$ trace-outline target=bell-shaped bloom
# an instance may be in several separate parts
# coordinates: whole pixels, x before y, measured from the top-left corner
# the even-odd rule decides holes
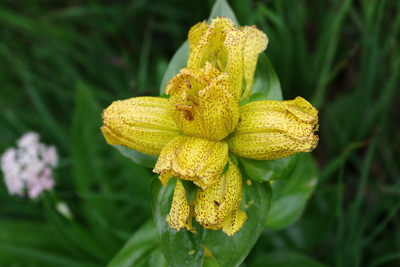
[[[125,100],[113,102],[108,108],[104,110],[102,115],[103,119],[103,125],[101,129],[105,138],[110,145],[119,145],[131,148],[143,153],[151,155],[158,155],[161,151],[171,140],[179,135],[180,131],[169,114],[168,108],[169,106],[167,99],[155,97],[138,97]]]
[[[181,73],[172,78],[166,89],[166,93],[171,95],[169,100],[170,104],[170,112],[175,122],[185,135],[203,138],[209,140],[218,141],[223,139],[231,133],[236,126],[239,116],[239,104],[237,98],[232,95],[231,86],[229,82],[229,77],[226,73],[222,73],[207,62],[204,69],[194,69],[186,68],[181,70]]]
[[[188,37],[190,49],[189,58],[187,68],[199,69],[203,68],[208,61],[210,63],[221,72],[228,74],[233,91],[233,95],[239,99],[248,97],[250,95],[254,77],[254,73],[259,54],[266,49],[269,40],[265,34],[254,26],[247,26],[237,29],[235,25],[229,18],[223,17],[219,17],[212,20],[209,26],[204,21],[193,26],[190,31]]]
[[[239,100],[248,97],[251,93],[258,56],[266,47],[268,40],[265,34],[255,27],[245,27],[238,29],[228,18],[218,17],[209,25],[203,22],[193,26],[189,33],[190,52],[187,67],[169,81],[166,92],[171,98],[141,97],[115,102],[103,112],[103,125],[101,129],[108,143],[125,146],[146,154],[160,156],[152,172],[159,173],[160,182],[165,186],[172,177],[177,177],[173,199],[169,215],[166,219],[171,228],[177,230],[185,228],[195,233],[191,221],[193,217],[205,228],[216,230],[220,229],[228,235],[236,233],[245,223],[247,216],[240,208],[242,197],[242,179],[240,171],[229,159],[229,153],[242,157],[259,160],[268,160],[286,157],[299,152],[309,152],[316,147],[319,137],[313,134],[318,128],[317,110],[303,98],[287,101],[264,101],[252,102],[239,107]],[[181,179],[191,181],[200,188],[193,203],[189,203]]]
[[[228,146],[226,142],[220,141],[212,141],[196,137],[182,136],[178,136],[165,146],[161,152],[159,158],[153,171],[157,173],[161,173],[159,177],[163,185],[166,185],[169,179],[175,176],[185,180],[192,181],[201,188],[206,188],[218,182],[221,175],[228,161]]]
[[[229,168],[220,178],[219,182],[205,189],[199,189],[196,199],[194,202],[194,215],[197,221],[205,228],[214,230],[223,229],[221,230],[230,236],[237,232],[243,225],[247,218],[246,213],[240,210],[240,206],[242,198],[242,179],[240,171],[236,165],[231,161],[229,161]]]
[[[182,228],[186,228],[190,231],[196,233],[192,223],[193,216],[204,228],[215,230],[222,229],[229,237],[237,232],[243,225],[247,219],[247,215],[240,208],[242,197],[242,179],[240,171],[237,166],[235,166],[233,162],[229,160],[229,169],[222,175],[217,183],[204,189],[199,189],[193,205],[190,205],[187,199],[185,190],[180,179],[177,179],[170,211],[166,219],[171,228],[178,231]]]
[[[245,105],[240,108],[240,119],[236,129],[233,134],[229,137],[230,148],[230,152],[240,157],[261,160],[270,160],[282,158],[301,152],[310,152],[317,146],[318,140],[318,136],[313,133],[318,130],[318,112],[311,104],[301,97],[297,97],[296,99],[287,101],[271,101],[271,100],[251,102]]]

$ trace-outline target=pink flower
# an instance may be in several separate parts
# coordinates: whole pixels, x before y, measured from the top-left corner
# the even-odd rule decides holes
[[[39,142],[39,134],[32,132],[28,132],[21,137],[17,142],[18,148],[10,148],[5,151],[1,157],[1,168],[3,172],[6,185],[8,190],[11,195],[16,195],[23,196],[26,190],[29,198],[33,199],[38,197],[44,190],[52,189],[54,186],[54,181],[52,173],[52,168],[56,167],[58,163],[58,156],[54,146],[47,146]]]

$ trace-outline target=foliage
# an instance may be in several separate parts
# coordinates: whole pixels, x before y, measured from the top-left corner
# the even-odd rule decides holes
[[[2,82],[0,93],[0,152],[11,146],[24,133],[31,130],[40,133],[45,143],[56,145],[60,154],[60,166],[56,171],[56,188],[35,202],[22,198],[9,196],[4,185],[0,184],[0,198],[3,204],[0,208],[0,266],[121,266],[122,255],[128,251],[137,251],[130,260],[139,260],[135,266],[164,266],[166,262],[157,244],[151,212],[152,193],[148,187],[153,176],[150,170],[135,164],[106,143],[101,135],[101,110],[115,100],[141,95],[157,95],[170,58],[185,40],[189,27],[207,18],[215,1],[106,1],[74,1],[66,0],[54,2],[35,0],[20,4],[4,0],[0,5],[1,38],[0,51],[0,78]],[[279,200],[279,193],[274,195],[267,226],[244,263],[248,266],[259,266],[267,262],[274,266],[398,266],[400,257],[399,202],[399,146],[398,101],[400,55],[398,43],[400,36],[400,4],[396,1],[354,1],[346,0],[324,1],[251,1],[231,0],[230,4],[240,25],[256,25],[268,34],[270,42],[266,53],[279,78],[284,99],[291,99],[299,95],[310,99],[319,108],[321,117],[320,143],[314,154],[320,168],[310,167],[319,179],[314,195],[307,193],[307,182],[301,185],[305,163],[295,167],[291,179],[273,182],[273,191],[278,192],[279,185],[296,179],[304,190],[299,193],[310,204],[296,206]],[[283,226],[273,214],[284,215],[285,207],[293,208],[299,214],[283,220],[290,223]],[[67,203],[75,218],[69,220],[57,211],[57,204],[61,202]],[[206,257],[204,265],[215,264]],[[299,162],[308,161],[301,156]]]

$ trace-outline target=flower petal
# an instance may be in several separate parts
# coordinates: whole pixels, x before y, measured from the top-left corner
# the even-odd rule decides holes
[[[195,137],[183,136],[178,136],[169,143],[165,147],[161,152],[158,160],[153,172],[161,173],[160,179],[164,186],[168,180],[172,175],[185,180],[193,181],[194,183],[202,188],[206,188],[218,182],[225,166],[228,161],[228,147],[226,143],[221,141],[217,142]]]
[[[192,225],[192,215],[191,208],[188,202],[186,195],[185,190],[180,179],[177,179],[171,207],[169,214],[166,219],[167,222],[171,228],[178,231],[185,226],[189,231],[196,233]]]
[[[204,24],[196,24],[197,28],[192,28],[189,34],[190,52],[187,67],[196,69],[203,68],[206,61],[210,62],[213,66],[221,71],[224,71],[227,61],[227,51],[224,45],[224,41],[228,30],[236,28],[234,24],[229,18],[219,17],[213,20],[212,20],[210,25]]]
[[[136,150],[142,153],[152,155],[158,155],[164,146],[174,138],[179,135],[179,129],[170,116],[168,112],[168,100],[163,98],[153,97],[137,97],[125,100],[113,102],[108,108],[104,110],[102,115],[104,124],[101,129],[105,138],[109,144],[125,146]]]
[[[201,39],[209,27],[209,25],[204,21],[202,22],[200,22],[193,26],[191,28],[188,35],[189,46],[190,50],[189,49],[189,54],[191,54],[193,50],[194,50]]]
[[[219,182],[205,189],[198,191],[196,199],[194,203],[194,215],[199,224],[208,229],[216,230],[222,228],[225,233],[232,235],[242,227],[247,217],[245,213],[240,210],[240,206],[242,198],[242,179],[239,168],[235,166],[233,162],[229,160],[229,169],[221,178]]]
[[[240,120],[235,131],[230,137],[230,151],[237,156],[259,160],[269,160],[283,158],[301,152],[311,152],[318,144],[318,136],[313,134],[318,128],[318,112],[311,104],[301,97],[297,97],[295,100],[285,101],[273,101],[267,100],[248,103],[240,108]]]
[[[209,26],[204,22],[199,23],[192,27],[188,36],[190,48],[188,63],[187,68],[200,69],[208,62],[221,72],[228,74],[231,85],[232,93],[238,99],[243,99],[250,96],[253,84],[258,55],[266,49],[268,41],[267,35],[254,26],[248,26],[237,29],[235,25],[229,18],[223,17],[219,17],[211,21]],[[244,81],[246,85],[243,91]]]
[[[229,76],[229,80],[231,84],[231,87],[233,90],[232,94],[239,100],[243,90],[244,72],[244,50],[246,40],[244,34],[240,31],[236,29],[232,29],[227,35],[226,39],[224,43],[228,52],[228,58],[226,67],[225,71]]]
[[[199,70],[187,68],[181,70],[181,73],[175,76],[170,82],[167,87],[166,92],[171,95],[170,100],[170,111],[174,120],[184,134],[215,141],[222,140],[230,134],[236,126],[239,116],[239,105],[236,97],[232,96],[230,88],[230,83],[228,75],[220,72],[207,62],[204,69]]]
[[[260,30],[254,26],[246,26],[241,29],[245,36],[244,57],[244,74],[246,85],[245,89],[241,98],[242,99],[249,97],[251,93],[254,80],[254,75],[256,67],[259,54],[263,52],[267,47],[268,42],[268,38],[265,33]]]
[[[239,209],[242,199],[242,177],[239,168],[229,159],[229,169],[221,178],[222,188],[224,189],[222,202],[220,202],[219,210],[222,218],[226,217],[231,211]]]
[[[219,207],[223,197],[222,187],[222,183],[220,182],[207,188],[203,190],[199,188],[194,205],[194,212],[196,220],[205,228],[210,229],[220,229],[219,225],[221,222],[219,211]]]
[[[244,224],[247,218],[247,217],[246,213],[238,209],[229,214],[225,219],[223,223],[222,231],[226,233],[228,236],[232,236],[234,234],[243,227]]]

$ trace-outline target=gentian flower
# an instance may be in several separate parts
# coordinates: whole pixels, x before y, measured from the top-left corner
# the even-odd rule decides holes
[[[160,181],[165,186],[172,177],[178,177],[176,184],[170,212],[166,219],[171,228],[178,231],[184,227],[193,232],[192,217],[205,228],[215,230],[222,229],[228,236],[236,233],[245,223],[247,216],[240,208],[242,197],[242,178],[240,170],[230,158],[231,155],[258,160],[269,160],[283,158],[296,153],[312,151],[317,146],[318,138],[314,133],[318,128],[317,110],[309,103],[301,97],[288,101],[260,101],[248,103],[240,107],[238,102],[250,96],[254,78],[258,55],[265,50],[268,42],[267,36],[255,27],[236,28],[233,22],[227,18],[220,17],[211,21],[210,25],[203,22],[192,27],[188,35],[190,49],[187,67],[182,69],[168,84],[166,90],[169,99],[154,97],[139,97],[115,102],[102,113],[104,124],[101,129],[109,144],[125,146],[146,154],[159,156],[153,171],[159,174]],[[199,187],[194,203],[189,203],[184,187],[180,179],[190,181]]]

